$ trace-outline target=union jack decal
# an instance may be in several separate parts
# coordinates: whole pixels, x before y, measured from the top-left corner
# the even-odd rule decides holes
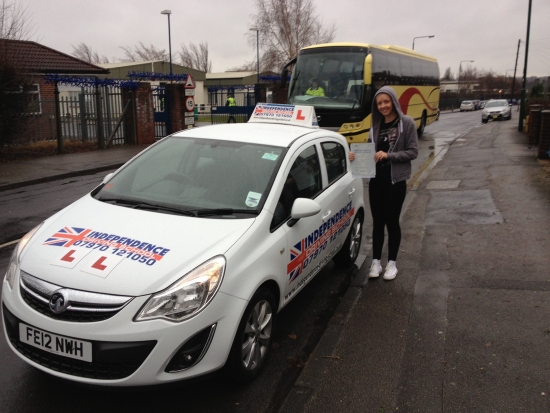
[[[289,284],[301,274],[303,270],[304,266],[304,262],[306,258],[305,242],[303,239],[290,249],[290,261],[287,267],[287,272],[289,276]]]
[[[69,247],[73,245],[76,241],[81,241],[92,231],[89,229],[73,227],[64,227],[49,238],[44,242],[44,245],[48,245],[65,247]]]

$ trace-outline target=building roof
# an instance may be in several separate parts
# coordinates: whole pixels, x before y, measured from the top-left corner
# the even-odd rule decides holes
[[[32,41],[12,40],[0,40],[0,49],[2,53],[17,62],[17,65],[27,72],[44,74],[51,73],[74,74],[108,74],[109,70],[86,62],[48,47]]]
[[[110,69],[110,74],[105,77],[112,78],[123,79],[127,77],[129,71],[144,72],[151,72],[169,74],[170,72],[170,64],[161,60],[153,60],[151,61],[127,62],[121,62],[98,64],[98,66],[106,69]],[[191,74],[191,75],[195,81],[205,81],[205,72],[183,66],[173,62],[172,67],[173,74]]]
[[[211,79],[241,79],[250,76],[258,75],[256,71],[240,71],[238,72],[229,72],[211,73],[207,73],[206,75],[206,79],[210,80]]]

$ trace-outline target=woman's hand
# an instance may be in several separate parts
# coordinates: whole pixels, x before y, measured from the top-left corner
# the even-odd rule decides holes
[[[374,158],[376,162],[383,161],[381,160],[388,159],[388,155],[386,152],[382,151],[377,151],[374,157]]]
[[[348,154],[348,158],[350,162],[354,161],[355,160],[355,156],[354,152],[351,152],[351,150]]]

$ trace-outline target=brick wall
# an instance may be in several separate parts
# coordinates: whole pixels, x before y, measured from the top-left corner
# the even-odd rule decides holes
[[[123,107],[130,101],[130,106],[124,120],[125,136],[127,144],[150,144],[155,143],[154,111],[152,93],[151,87],[150,83],[140,83],[139,87],[134,90],[123,89],[122,93]]]

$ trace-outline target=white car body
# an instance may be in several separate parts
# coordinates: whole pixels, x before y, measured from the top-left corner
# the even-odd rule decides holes
[[[475,109],[475,103],[472,101],[463,101],[460,106],[460,111],[474,111]]]
[[[248,204],[261,207],[256,217],[195,217],[127,207],[94,199],[97,189],[49,218],[16,248],[3,287],[2,301],[4,329],[10,348],[26,362],[50,374],[74,381],[111,386],[133,386],[158,384],[200,376],[221,369],[226,364],[241,321],[251,300],[259,289],[269,289],[275,297],[274,313],[279,311],[339,252],[351,229],[364,215],[362,180],[351,176],[346,139],[339,134],[318,128],[277,124],[250,123],[202,127],[176,133],[167,139],[211,140],[255,144],[267,144],[282,148],[284,157],[280,159],[266,153],[261,157],[280,164],[264,195],[249,192]],[[181,321],[172,321],[161,317],[136,321],[153,294],[162,292],[214,257],[226,263],[211,297],[191,316]],[[307,211],[292,227],[288,219],[274,229],[270,227],[287,178],[299,155],[313,144],[319,158],[323,190],[312,201],[295,202],[292,214]],[[61,306],[89,293],[92,301],[99,299],[128,300],[113,315],[100,321],[88,322],[77,318],[59,319],[65,314],[49,315],[48,308],[68,312]],[[204,341],[200,356],[192,366],[173,372],[165,371],[173,358],[200,331]],[[329,184],[322,143],[340,144],[345,150],[346,173]],[[104,181],[102,189],[156,148],[164,144],[162,140],[135,157]],[[40,300],[31,295],[43,294],[48,302],[40,312],[28,304]],[[102,367],[113,370],[113,378],[98,375]],[[311,212],[316,203],[321,207],[317,214]],[[228,180],[225,184],[229,188],[238,186]],[[130,361],[120,367],[126,355]],[[94,373],[85,373],[88,366]]]

